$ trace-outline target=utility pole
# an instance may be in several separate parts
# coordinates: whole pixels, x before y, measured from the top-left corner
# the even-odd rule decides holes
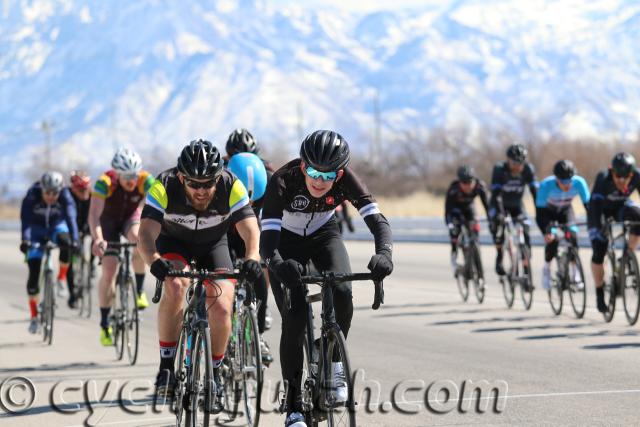
[[[44,135],[46,147],[45,148],[45,153],[46,169],[47,171],[51,169],[51,134],[53,126],[53,122],[45,120],[41,124],[41,129]]]
[[[381,116],[379,96],[379,92],[376,87],[374,94],[374,138],[372,147],[371,152],[371,159],[373,163],[378,162],[380,154],[381,148]]]

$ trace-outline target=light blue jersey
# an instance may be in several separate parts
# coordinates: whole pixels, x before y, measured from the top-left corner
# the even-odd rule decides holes
[[[568,191],[562,191],[557,184],[556,177],[552,175],[544,179],[540,184],[536,197],[536,207],[541,208],[549,208],[559,210],[565,209],[570,206],[574,197],[579,196],[584,204],[588,204],[590,197],[590,192],[586,181],[583,177],[575,175],[571,178],[571,185]]]

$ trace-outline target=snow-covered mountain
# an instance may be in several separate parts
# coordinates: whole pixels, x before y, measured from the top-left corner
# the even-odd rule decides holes
[[[44,136],[39,126],[44,119],[52,123],[52,144],[56,146],[55,159],[62,166],[85,161],[93,167],[106,166],[115,145],[130,144],[146,156],[175,158],[178,149],[192,138],[207,137],[221,145],[233,127],[249,127],[263,142],[293,153],[301,135],[317,128],[336,128],[357,146],[365,146],[372,137],[374,100],[378,96],[385,138],[398,131],[466,125],[472,130],[484,126],[510,129],[517,133],[524,119],[553,133],[626,137],[638,131],[640,120],[640,2],[617,0],[556,0],[511,1],[507,0],[429,1],[418,7],[376,11],[360,12],[332,7],[289,5],[253,0],[106,0],[5,0],[0,7],[0,151],[2,171],[25,168],[29,162],[16,162],[16,155],[29,156],[42,151]]]

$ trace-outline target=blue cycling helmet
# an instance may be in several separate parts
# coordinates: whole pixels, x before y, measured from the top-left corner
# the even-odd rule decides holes
[[[233,155],[229,161],[227,168],[239,178],[245,186],[248,192],[251,201],[253,202],[262,198],[265,192],[267,184],[267,173],[263,162],[256,154],[245,152]]]

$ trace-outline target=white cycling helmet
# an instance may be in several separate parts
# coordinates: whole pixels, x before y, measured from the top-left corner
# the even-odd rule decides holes
[[[141,170],[142,166],[142,162],[140,156],[134,151],[130,149],[122,147],[118,149],[115,154],[111,163],[112,168],[117,172],[123,174],[136,174]]]
[[[43,174],[40,180],[40,183],[43,190],[47,191],[51,191],[60,192],[64,185],[64,179],[61,173],[55,171],[51,171]]]

